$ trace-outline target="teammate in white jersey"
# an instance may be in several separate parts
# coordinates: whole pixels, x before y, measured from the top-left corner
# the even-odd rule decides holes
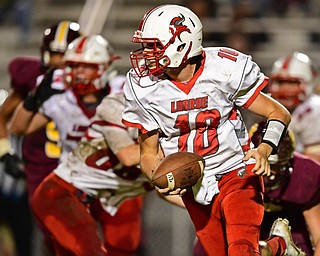
[[[91,119],[94,115],[97,107],[105,96],[114,88],[123,86],[124,80],[124,76],[116,75],[116,71],[111,64],[116,57],[107,40],[99,35],[93,35],[91,36],[81,36],[69,44],[69,47],[64,56],[65,68],[55,70],[51,75],[50,89],[44,87],[47,85],[39,86],[33,98],[30,96],[18,110],[12,123],[11,128],[14,133],[19,135],[32,132],[47,124],[50,120],[54,120],[60,135],[60,139],[62,146],[62,157],[73,149],[83,135],[90,123]],[[55,94],[43,102],[36,97],[41,97],[41,90],[61,90],[67,88],[64,93]]]
[[[134,129],[128,128],[121,123],[121,113],[124,107],[124,99],[123,94],[108,94],[98,107],[90,125],[84,136],[73,151],[64,158],[56,170],[45,179],[36,191],[32,201],[32,208],[36,217],[48,230],[54,239],[56,251],[60,255],[112,255],[116,256],[129,255],[136,255],[140,243],[141,231],[141,221],[142,199],[141,195],[154,188],[136,166],[139,162],[139,146],[136,142],[138,132]],[[104,239],[104,243],[100,238],[95,220],[99,222]]]
[[[62,154],[61,159],[65,159],[70,151],[74,149],[92,121],[96,119],[96,109],[106,95],[121,91],[125,80],[124,76],[118,76],[112,64],[116,57],[107,40],[100,35],[80,36],[70,44],[64,56],[65,70],[57,69],[52,75],[51,87],[47,89],[43,83],[38,87],[34,96],[25,101],[16,114],[11,127],[12,131],[19,134],[29,133],[45,124],[50,120],[54,120],[59,131],[62,148]],[[90,205],[90,211],[95,218],[99,220],[103,227],[105,235],[105,243],[110,255],[134,255],[140,240],[140,220],[142,204],[140,197],[136,197],[123,203],[115,216],[110,215],[115,213],[105,211],[99,201]],[[59,229],[59,238],[49,225],[53,224],[55,229],[60,226],[49,217],[49,224],[41,219],[46,217],[48,212],[39,211],[43,204],[38,202],[44,199],[35,196],[33,203],[34,210],[39,220],[49,231],[57,241],[56,248],[61,255],[70,255],[70,251],[77,251],[76,255],[103,255],[105,249],[100,246],[102,242],[95,240],[96,236],[92,236],[86,231],[97,232],[95,224],[92,219],[88,227],[82,225],[62,231],[70,234],[64,236]],[[91,191],[90,195],[96,192],[97,187],[91,187],[92,183],[84,185],[79,181],[81,177],[71,181],[69,176],[75,177],[74,171],[68,174],[62,163],[57,173],[68,182],[77,182],[74,191],[77,195],[72,194],[73,198],[81,197],[77,200],[87,199],[85,193]],[[63,93],[53,95],[41,104],[41,91],[62,89],[67,86],[67,90]],[[105,174],[115,175],[110,172],[100,173],[96,170],[93,174],[96,182],[100,178],[97,173],[103,176]],[[85,240],[78,244],[76,237],[71,238],[71,232],[75,232]],[[67,211],[66,217],[75,217],[73,211]],[[118,206],[118,202],[114,202],[108,208]],[[53,176],[63,184],[67,183],[56,176]],[[66,209],[69,205],[65,202],[57,211],[64,205]],[[86,191],[79,193],[79,187]],[[122,232],[114,230],[119,228],[123,228]],[[87,224],[88,217],[82,220]],[[69,190],[72,184],[65,189]],[[129,152],[125,156],[130,157]],[[87,209],[83,203],[83,209]],[[88,251],[92,253],[82,254]],[[81,218],[78,214],[76,219]],[[100,164],[99,160],[96,164]]]
[[[133,68],[128,72],[124,90],[126,99],[126,104],[123,114],[123,123],[130,127],[138,127],[141,154],[140,163],[143,172],[150,181],[152,178],[153,172],[162,159],[159,144],[165,156],[178,151],[188,151],[204,156],[206,163],[203,178],[194,186],[186,191],[179,189],[172,191],[167,188],[158,191],[165,194],[181,194],[184,202],[194,224],[197,235],[208,255],[222,256],[229,255],[259,255],[259,231],[263,216],[263,181],[261,175],[270,175],[270,167],[267,159],[270,154],[275,152],[290,120],[290,113],[280,104],[261,92],[268,82],[267,78],[249,56],[232,49],[222,47],[202,48],[202,24],[198,17],[186,7],[175,5],[164,5],[153,8],[146,13],[132,39],[133,42],[142,44],[142,48],[131,53],[130,57]],[[239,107],[247,108],[251,111],[268,119],[267,130],[258,149],[252,149],[245,125],[237,108]],[[291,245],[279,237],[284,245],[282,253]]]
[[[292,120],[289,127],[295,135],[297,147],[297,151],[306,155],[320,162],[320,95],[314,93],[313,91],[318,78],[318,72],[311,58],[302,52],[294,52],[276,60],[273,66],[270,76],[271,80],[269,90],[272,96],[273,97],[284,105],[292,114]]]

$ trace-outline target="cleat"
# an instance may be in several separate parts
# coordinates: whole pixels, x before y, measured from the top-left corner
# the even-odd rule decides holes
[[[287,256],[306,256],[306,253],[296,246],[292,238],[291,232],[291,228],[289,225],[289,221],[286,219],[278,218],[273,224],[270,232],[270,236],[278,236],[282,237],[285,241],[287,247],[284,255]]]

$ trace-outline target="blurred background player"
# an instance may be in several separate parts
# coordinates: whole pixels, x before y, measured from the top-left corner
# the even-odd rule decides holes
[[[142,198],[138,196],[154,189],[137,167],[140,155],[139,146],[136,142],[137,138],[137,130],[128,128],[121,123],[121,114],[124,107],[124,98],[121,92],[122,88],[111,88],[111,93],[106,96],[98,107],[90,125],[84,136],[73,151],[67,157],[63,157],[60,165],[42,183],[36,191],[32,200],[33,211],[40,222],[47,228],[54,239],[57,253],[62,256],[67,255],[108,255],[112,256],[131,255],[136,255],[139,247],[141,234],[141,220]],[[96,219],[100,225],[104,240],[99,237],[99,232]],[[120,93],[115,93],[115,89]]]
[[[290,221],[293,240],[308,256],[320,255],[320,196],[319,192],[320,184],[320,164],[306,156],[294,151],[295,147],[294,137],[292,132],[289,130],[280,144],[276,155],[271,155],[269,159],[271,168],[271,175],[268,177],[264,176],[265,188],[265,213],[260,234],[262,240],[266,240],[270,235],[266,232],[272,228],[272,223],[278,218],[285,218]],[[252,126],[249,133],[255,146],[259,145],[266,122],[261,122]]]
[[[102,101],[104,97],[115,90],[122,90],[125,80],[125,76],[117,75],[117,71],[113,68],[113,62],[117,58],[107,40],[99,35],[92,35],[90,36],[82,36],[71,42],[64,56],[65,68],[55,70],[52,75],[52,81],[51,85],[44,83],[40,84],[35,93],[24,101],[24,104],[20,106],[13,120],[11,128],[14,133],[21,134],[29,133],[48,123],[51,120],[55,121],[59,132],[62,149],[61,160],[67,157],[69,152],[73,150],[87,129],[95,115],[97,107]],[[115,255],[133,255],[139,234],[139,232],[127,232],[127,239],[114,242],[111,235],[105,235],[106,239],[105,244],[109,252],[115,251]],[[136,218],[138,218],[134,220],[140,222],[141,198],[135,198],[136,202],[132,201],[123,205],[115,217],[111,220],[113,225],[117,226],[121,223]],[[99,218],[100,222],[110,221],[110,217],[102,208],[100,204],[94,204],[90,209],[93,216]],[[48,99],[43,101],[41,91],[52,90],[65,87],[69,88],[63,93],[57,94],[52,96]],[[106,229],[105,232],[114,232],[113,229]],[[38,200],[34,200],[33,207],[40,207],[35,205]],[[125,217],[121,214],[122,210]],[[121,218],[120,222],[117,217]]]
[[[310,57],[303,53],[297,51],[282,57],[275,61],[270,76],[269,89],[270,95],[284,105],[292,114],[292,120],[289,127],[294,134],[297,146],[297,151],[319,161],[320,161],[320,96],[313,92],[318,76],[318,71]]]
[[[31,197],[35,189],[40,183],[57,165],[60,154],[59,135],[54,122],[50,122],[44,127],[47,129],[42,129],[27,136],[29,145],[27,150],[23,152],[25,165],[26,164],[30,163],[30,172],[28,167],[26,167],[26,173],[29,196]],[[42,40],[41,51],[41,66],[44,67],[44,71],[38,79],[37,84],[41,83],[46,72],[51,72],[55,69],[63,67],[63,57],[69,43],[80,36],[80,27],[78,23],[69,21],[61,21],[45,29]],[[47,141],[41,141],[40,137],[35,135],[41,131],[47,137]],[[43,161],[41,155],[46,159],[51,159],[52,164],[47,163],[46,168],[42,165]],[[52,91],[45,96],[50,98]],[[35,150],[41,148],[41,154]],[[25,160],[25,156],[29,156],[27,160]],[[39,143],[38,147],[35,145]]]
[[[109,93],[111,87],[109,83],[123,84],[125,77],[118,75],[112,64],[117,57],[114,55],[113,50],[106,39],[99,35],[92,35],[90,36],[82,36],[73,41],[66,52],[64,58],[65,67],[54,71],[49,77],[51,84],[42,83],[37,89],[34,94],[27,98],[22,105],[19,106],[11,126],[13,132],[20,135],[28,134],[44,126],[52,120],[55,122],[60,135],[60,139],[62,150],[62,155],[66,154],[72,150],[83,135],[90,123],[90,119],[94,116],[97,107],[105,96]],[[58,90],[61,88],[68,88],[65,92],[51,96],[49,99],[42,99],[43,91]]]
[[[26,176],[27,187],[30,198],[34,190],[41,180],[57,166],[60,150],[57,144],[58,135],[55,129],[55,125],[51,123],[46,127],[36,132],[24,137],[20,148],[20,141],[14,140],[14,145],[10,142],[10,138],[17,138],[10,135],[8,131],[8,125],[16,108],[24,99],[31,90],[33,90],[37,82],[46,71],[53,67],[59,67],[62,63],[62,57],[67,47],[68,43],[79,36],[79,24],[68,21],[62,21],[46,28],[43,35],[41,49],[41,58],[31,57],[17,57],[10,62],[8,68],[11,80],[11,86],[10,93],[0,110],[0,159],[3,164],[4,171],[14,177],[15,181],[10,181],[11,179],[4,174],[1,176],[2,184],[11,184],[11,188],[18,186],[16,190],[24,191],[16,203],[20,201],[22,205],[20,210],[9,212],[8,216],[16,222],[13,227],[18,224],[19,219],[24,218],[26,224],[17,226],[13,232],[17,245],[18,255],[29,255],[30,248],[30,242],[32,238],[30,234],[31,226],[27,223],[30,223],[31,216],[27,210],[26,204],[28,203],[26,189],[21,187],[21,181],[16,179]],[[8,212],[10,208],[6,203],[5,208]],[[21,214],[21,209],[26,209],[25,214]],[[24,248],[20,248],[20,244],[24,244]],[[21,161],[21,156],[23,161],[24,167]],[[21,234],[25,234],[23,238]],[[18,215],[13,212],[19,213]]]

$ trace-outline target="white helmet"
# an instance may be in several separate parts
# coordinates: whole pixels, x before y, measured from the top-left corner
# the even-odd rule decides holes
[[[99,35],[91,35],[89,36],[82,36],[76,39],[69,44],[64,56],[64,61],[66,65],[65,72],[65,78],[66,82],[73,90],[77,94],[86,94],[100,90],[106,87],[108,82],[118,73],[111,65],[113,61],[118,57],[114,55],[113,50],[109,43],[106,39]],[[89,79],[80,79],[73,77],[72,72],[72,67],[79,64],[91,64],[97,66],[97,70],[96,74]]]
[[[313,64],[311,59],[305,54],[300,52],[295,52],[284,57],[282,57],[275,61],[270,76],[271,82],[270,80],[269,90],[272,96],[276,99],[280,101],[285,101],[284,105],[288,108],[293,108],[302,102],[308,97],[312,94],[317,76],[317,72],[316,68]],[[285,90],[281,88],[280,82],[286,82],[294,84],[291,89],[286,88]]]
[[[202,46],[202,24],[199,18],[192,11],[185,7],[177,5],[168,4],[159,6],[152,9],[146,13],[141,21],[138,29],[132,37],[132,42],[137,43],[142,43],[142,48],[130,53],[130,57],[133,68],[140,77],[147,76],[151,74],[158,76],[164,73],[164,67],[174,68],[178,67],[183,63],[190,58],[201,54],[203,49]],[[152,58],[156,61],[156,67],[148,68],[148,64]],[[153,47],[153,51],[144,52],[147,43],[149,48]]]

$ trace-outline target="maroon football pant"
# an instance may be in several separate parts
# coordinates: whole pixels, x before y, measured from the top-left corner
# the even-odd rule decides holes
[[[37,189],[31,201],[34,214],[37,219],[48,231],[52,236],[57,253],[61,256],[69,256],[73,255],[80,256],[98,256],[107,255],[106,251],[108,250],[108,256],[127,256],[135,255],[139,245],[141,233],[141,223],[142,197],[137,197],[133,199],[125,201],[121,206],[115,216],[111,216],[107,212],[103,210],[98,199],[93,203],[87,204],[83,203],[83,198],[77,189],[70,184],[66,182],[52,172]],[[104,243],[101,239],[98,230],[97,222],[100,224],[104,239]]]
[[[263,178],[251,172],[254,165],[248,165],[246,168],[246,173],[242,178],[237,175],[238,171],[233,171],[223,176],[218,182],[220,193],[216,195],[210,205],[202,205],[194,201],[193,192],[189,191],[182,197],[191,218],[195,227],[197,236],[208,255],[221,256],[233,256],[260,255],[259,250],[259,233],[264,211],[263,202]]]

